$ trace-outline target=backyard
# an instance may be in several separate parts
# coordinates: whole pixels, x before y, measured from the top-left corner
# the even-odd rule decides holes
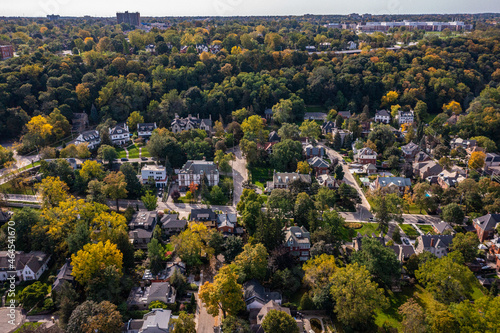
[[[258,187],[263,191],[265,190],[266,183],[267,181],[271,181],[273,177],[272,170],[268,168],[258,167],[253,167],[249,170],[251,175],[252,183]]]

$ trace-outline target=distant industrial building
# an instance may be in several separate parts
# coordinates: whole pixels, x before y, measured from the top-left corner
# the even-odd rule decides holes
[[[0,60],[3,60],[8,59],[13,57],[14,53],[14,51],[12,45],[0,45]]]
[[[117,13],[117,18],[118,24],[125,23],[134,26],[139,26],[140,24],[140,12],[130,13],[127,11],[123,12],[125,13]]]
[[[58,19],[60,19],[60,15],[56,15],[52,14],[53,15],[47,15],[47,19],[50,21],[60,20]]]

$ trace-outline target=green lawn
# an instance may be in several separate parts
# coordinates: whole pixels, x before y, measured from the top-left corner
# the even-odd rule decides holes
[[[141,157],[151,157],[151,156],[147,148],[148,147],[142,147],[141,153]]]
[[[266,185],[266,182],[272,180],[273,176],[272,171],[271,169],[265,168],[254,167],[249,170],[251,174],[253,184],[264,190]]]
[[[399,225],[404,232],[410,239],[415,239],[420,235],[418,232],[412,225],[408,224],[401,224]]]
[[[139,150],[138,148],[135,144],[128,147],[127,146],[127,150],[129,151],[129,158],[139,158]]]
[[[409,210],[409,214],[416,214],[427,215],[427,213],[424,208],[423,210],[422,208],[422,212],[415,204],[411,204]]]
[[[383,311],[377,310],[375,316],[375,322],[378,327],[382,327],[385,324],[398,329],[402,328],[401,323],[402,318],[398,311],[399,307],[403,304],[410,298],[413,296],[414,289],[410,287],[405,287],[402,292],[396,293],[389,291],[387,293],[389,303],[389,307]]]
[[[423,231],[423,232],[427,234],[427,233],[431,232],[430,233],[434,235],[435,234],[437,234],[434,231],[432,226],[430,225],[418,225],[419,229]]]
[[[13,186],[13,182],[12,180],[8,182],[1,185],[0,186],[1,191],[7,194],[15,194],[32,195],[36,195],[36,192],[33,191],[32,188],[28,187],[24,188],[16,188]]]
[[[377,230],[377,229],[379,225],[378,223],[361,223],[362,225],[362,227],[358,229],[353,229],[356,235],[357,235],[358,231],[361,235],[369,235],[371,236],[374,232],[377,236],[381,232]],[[349,227],[355,225],[355,223],[346,223],[346,226]]]
[[[123,148],[119,147],[121,148],[116,148],[116,150],[118,154],[118,158],[124,158],[128,157],[126,156],[126,152]]]

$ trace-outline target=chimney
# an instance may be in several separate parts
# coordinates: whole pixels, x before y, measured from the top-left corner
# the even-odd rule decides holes
[[[134,239],[138,239],[138,231],[134,231],[133,233],[133,237]]]
[[[431,238],[431,245],[430,243],[431,247],[434,247],[434,238]]]
[[[199,120],[199,114],[198,112],[197,117]]]
[[[204,155],[202,159],[204,160],[202,161],[206,161],[206,157]]]

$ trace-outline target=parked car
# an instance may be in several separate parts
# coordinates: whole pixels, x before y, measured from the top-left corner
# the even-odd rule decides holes
[[[425,221],[421,219],[417,219],[417,223],[425,223]]]
[[[128,161],[128,158],[121,158],[121,161]]]
[[[375,222],[378,220],[374,217],[371,217],[367,220],[370,222]]]
[[[147,161],[149,159],[146,157],[141,157],[142,162],[143,161]]]

